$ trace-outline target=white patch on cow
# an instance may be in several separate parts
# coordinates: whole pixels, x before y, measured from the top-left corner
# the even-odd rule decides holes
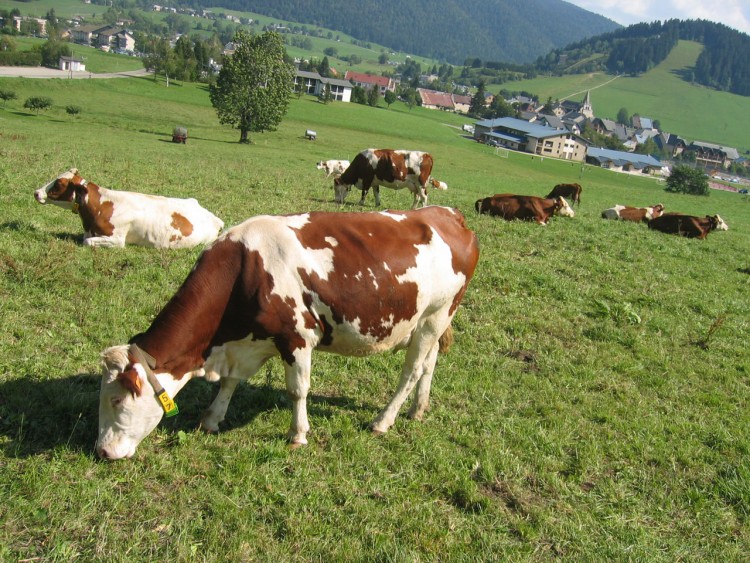
[[[574,211],[563,197],[560,197],[560,199],[562,206],[557,212],[558,215],[564,217],[569,217],[571,218],[576,216]]]
[[[716,230],[727,231],[729,228],[727,223],[717,214],[715,217],[717,219],[718,223],[716,227]]]
[[[324,239],[325,241],[333,247],[334,247],[338,246],[338,242],[334,237],[326,236]]]
[[[401,213],[396,213],[390,212],[386,210],[387,211],[381,211],[380,214],[384,216],[388,217],[398,222],[404,221],[407,218],[405,214]]]

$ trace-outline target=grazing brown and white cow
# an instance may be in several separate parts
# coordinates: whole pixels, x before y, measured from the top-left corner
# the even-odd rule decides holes
[[[689,238],[705,239],[709,233],[714,230],[728,230],[728,226],[719,215],[701,217],[686,215],[675,213],[669,213],[653,219],[648,222],[648,228],[671,234],[677,234]]]
[[[604,219],[622,220],[634,222],[647,222],[662,215],[664,211],[664,205],[658,203],[657,205],[646,207],[636,207],[616,205],[603,211],[601,215]]]
[[[335,201],[342,205],[353,185],[362,190],[362,194],[359,204],[363,206],[368,190],[372,187],[374,192],[376,205],[380,207],[379,185],[398,190],[406,187],[413,193],[413,209],[420,204],[424,206],[427,202],[426,186],[430,177],[433,164],[432,156],[426,152],[386,149],[366,149],[358,154],[347,169],[339,176],[334,178]]]
[[[157,248],[189,248],[215,240],[224,223],[211,213],[200,206],[195,199],[181,199],[106,189],[82,178],[74,167],[35,191],[35,199],[42,204],[51,203],[72,211],[80,216],[84,230],[84,246],[123,247],[126,243]]]
[[[563,197],[568,199],[573,203],[580,206],[580,197],[582,190],[581,184],[576,183],[572,183],[568,184],[557,184],[545,198],[549,198]]]
[[[292,419],[288,437],[292,445],[304,445],[309,427],[305,401],[310,385],[312,351],[316,349],[343,355],[359,356],[406,348],[405,362],[396,393],[374,421],[372,431],[384,434],[394,423],[401,405],[416,385],[409,417],[420,419],[428,406],[430,386],[438,352],[452,335],[451,322],[475,270],[479,254],[477,238],[456,209],[432,206],[418,210],[359,213],[313,213],[284,216],[256,216],[224,232],[201,256],[183,284],[145,332],[132,337],[130,344],[108,348],[102,355],[104,366],[100,396],[98,454],[108,460],[132,456],[141,440],[155,428],[164,413],[173,412],[175,394],[194,376],[222,382],[217,396],[202,420],[203,429],[217,432],[238,382],[252,377],[270,357],[280,356],[285,369],[287,391],[292,402]]]
[[[326,177],[330,177],[332,173],[333,174],[339,174],[343,173],[350,164],[349,160],[329,160],[318,162],[316,166],[318,170],[324,170],[326,173]]]
[[[477,200],[474,207],[478,212],[501,217],[507,220],[519,219],[524,220],[532,220],[542,225],[546,225],[551,216],[556,215],[567,217],[574,217],[575,213],[563,197],[547,198],[532,196],[508,194],[496,194],[496,195]]]

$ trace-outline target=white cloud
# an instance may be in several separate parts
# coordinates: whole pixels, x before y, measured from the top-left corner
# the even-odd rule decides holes
[[[657,2],[650,0],[567,0],[573,4],[592,12],[600,14],[623,25],[660,20],[675,19],[687,20],[692,19],[703,19],[723,24],[746,33],[750,33],[750,4],[745,0],[722,0],[721,6],[717,7],[716,3],[697,0],[664,0]]]

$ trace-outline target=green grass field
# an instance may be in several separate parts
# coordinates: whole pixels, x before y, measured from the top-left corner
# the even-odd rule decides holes
[[[0,559],[6,561],[150,561],[469,560],[676,561],[741,561],[750,553],[749,357],[750,202],[741,195],[717,191],[705,197],[669,194],[653,179],[626,176],[591,167],[512,153],[507,159],[461,135],[459,116],[396,104],[389,109],[295,99],[278,131],[252,135],[253,145],[240,145],[238,132],[219,125],[203,85],[154,83],[152,79],[39,80],[0,78],[0,87],[19,96],[0,110],[0,313]],[[434,176],[449,183],[448,192],[431,191],[431,203],[458,207],[479,235],[482,253],[478,269],[454,321],[456,346],[437,362],[430,411],[421,424],[400,417],[389,435],[374,438],[365,428],[394,391],[404,352],[359,359],[320,354],[313,358],[309,446],[289,452],[284,437],[291,416],[278,360],[236,392],[222,433],[208,436],[194,430],[217,389],[204,381],[192,381],[177,398],[182,414],[163,422],[128,462],[104,463],[95,459],[100,351],[144,330],[189,272],[200,250],[92,249],[81,246],[81,225],[75,214],[34,202],[33,190],[73,165],[88,179],[105,187],[195,198],[230,225],[256,214],[340,209],[332,202],[332,186],[314,166],[319,159],[351,158],[363,148],[386,147],[428,150],[435,156]],[[472,212],[477,197],[503,192],[545,195],[555,183],[571,181],[583,184],[582,206],[574,219],[554,219],[549,226],[495,220]],[[650,231],[643,225],[602,221],[600,211],[616,203],[646,205],[661,202],[676,212],[721,214],[731,228],[698,242]],[[22,108],[23,100],[32,95],[51,96],[55,107],[37,117]],[[411,205],[410,194],[383,189],[384,205],[402,209]],[[169,142],[174,125],[189,127],[186,146]],[[72,102],[83,110],[73,119],[63,109]],[[315,143],[302,138],[306,128],[319,132]],[[352,195],[344,209],[359,210]]]

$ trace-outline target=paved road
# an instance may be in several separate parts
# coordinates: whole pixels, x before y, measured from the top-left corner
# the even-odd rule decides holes
[[[66,71],[42,67],[30,67],[0,66],[0,77],[52,78],[74,79],[103,78],[112,78],[132,76],[145,76],[152,73],[144,69],[111,73],[91,73],[87,71]]]

